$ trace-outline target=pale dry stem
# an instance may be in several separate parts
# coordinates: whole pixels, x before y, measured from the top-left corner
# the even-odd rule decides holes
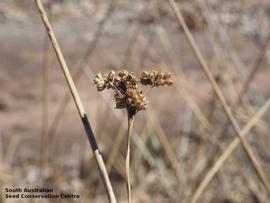
[[[130,144],[132,131],[134,120],[134,116],[130,116],[128,113],[128,123],[127,140],[127,149],[125,165],[126,173],[126,183],[128,199],[128,203],[131,203],[131,191],[130,174]]]

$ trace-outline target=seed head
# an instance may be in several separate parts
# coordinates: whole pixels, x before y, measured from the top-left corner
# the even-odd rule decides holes
[[[111,71],[108,73],[104,74],[98,73],[95,78],[94,81],[97,87],[97,90],[100,91],[104,90],[106,88],[110,89],[109,88],[114,90],[114,96],[116,104],[115,108],[120,109],[126,108],[129,111],[130,115],[135,115],[138,111],[147,109],[146,108],[146,103],[147,105],[146,99],[142,92],[138,90],[138,81],[134,73],[126,71],[127,70],[122,70],[117,72]]]
[[[105,88],[114,90],[114,96],[116,104],[116,109],[121,109],[126,108],[130,116],[134,116],[138,111],[145,110],[147,105],[147,100],[143,93],[138,88],[139,81],[136,77],[133,72],[130,72],[126,70],[122,70],[117,72],[111,71],[105,74],[97,73],[94,79],[94,84],[96,84],[98,92],[105,89]],[[171,73],[165,73],[158,71],[151,71],[149,72],[145,71],[141,74],[140,81],[142,85],[149,85],[158,87],[159,86],[170,85],[174,82],[171,79]]]
[[[98,92],[99,91],[101,91],[105,89],[106,88],[106,84],[107,84],[106,78],[103,77],[101,73],[97,73],[95,78],[94,80],[94,84],[96,84]]]
[[[173,84],[173,80],[171,78],[171,73],[169,72],[164,73],[160,71],[145,71],[141,73],[141,76],[140,81],[142,85],[149,85],[153,87],[156,87],[168,85],[169,86]]]
[[[137,89],[127,89],[126,95],[127,97],[128,108],[130,108],[130,110],[136,111],[145,110],[146,108],[147,102],[146,98],[143,94],[142,92]]]

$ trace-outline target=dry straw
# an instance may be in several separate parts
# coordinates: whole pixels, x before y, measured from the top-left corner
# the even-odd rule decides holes
[[[237,137],[230,143],[219,157],[213,166],[207,173],[205,177],[196,190],[192,198],[191,202],[195,203],[196,202],[197,202],[199,198],[207,186],[224,163],[232,153],[236,147],[240,144],[240,139],[242,139],[246,137],[248,133],[254,126],[262,116],[266,113],[270,106],[270,99],[268,99],[265,103],[254,115],[244,127],[241,131],[241,138]]]
[[[74,83],[67,65],[57,41],[51,25],[49,21],[41,0],[35,0],[37,8],[40,14],[42,20],[46,29],[51,42],[53,48],[56,54],[58,60],[62,69],[63,73],[68,84],[69,88],[78,111],[81,118],[91,146],[97,162],[99,170],[101,174],[104,185],[105,186],[108,198],[111,203],[116,203],[116,199],[109,179],[105,165],[97,144],[96,141],[95,137],[92,131],[89,121],[82,103],[78,92]]]
[[[238,123],[233,114],[225,98],[214,77],[210,70],[206,61],[201,52],[188,27],[185,21],[181,12],[178,8],[176,3],[175,0],[168,0],[169,3],[172,9],[179,24],[183,29],[185,35],[195,55],[201,66],[201,67],[210,83],[223,109],[227,116],[229,121],[237,135],[244,149],[254,168],[257,174],[264,186],[269,195],[270,195],[270,185],[267,179],[267,177],[260,163],[256,157],[249,143],[246,139],[244,139],[243,133],[240,128]],[[191,202],[195,202],[198,200],[196,199]]]
[[[95,79],[94,77],[94,82],[97,87],[97,91],[102,91],[105,89],[112,89],[114,93],[114,97],[116,105],[115,109],[126,109],[127,111],[128,124],[127,139],[127,149],[125,165],[126,169],[126,182],[128,198],[128,202],[131,203],[131,194],[130,171],[130,145],[132,130],[134,122],[134,118],[137,113],[142,110],[145,110],[147,105],[147,101],[145,96],[141,90],[139,90],[138,86],[139,84],[154,87],[165,86],[165,85],[169,86],[173,84],[171,77],[171,73],[166,73],[159,71],[146,71],[142,72],[138,80],[135,74],[126,70],[122,70],[117,72],[111,71],[105,74],[97,73]]]
[[[43,99],[42,108],[42,129],[41,150],[41,170],[40,174],[43,179],[48,174],[46,174],[49,164],[49,111],[49,70],[51,63],[51,56],[49,44],[47,35],[45,35],[44,44],[44,51],[43,72],[43,78],[42,87],[43,95],[42,101]],[[49,19],[52,19],[52,13],[51,4],[49,4],[48,7],[48,13]]]

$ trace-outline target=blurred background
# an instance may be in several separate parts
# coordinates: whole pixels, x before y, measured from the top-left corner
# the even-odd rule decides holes
[[[237,136],[233,129],[208,80],[205,76],[167,0],[112,0],[44,0],[43,2],[68,65],[72,73],[105,161],[117,199],[121,202],[126,202],[126,191],[124,178],[125,168],[127,118],[125,110],[116,110],[112,91],[98,92],[92,81],[97,72],[126,69],[138,75],[145,70],[171,71],[175,82],[172,87],[154,88],[146,92],[149,103],[148,109],[136,115],[132,138],[131,157],[132,198],[134,203],[154,202],[163,203],[190,202],[199,186],[223,152]],[[65,81],[34,2],[27,0],[0,0],[0,84],[1,88],[0,101],[0,170],[1,202],[108,202],[96,163],[75,106],[72,100]],[[176,3],[206,60],[241,129],[264,107],[263,114],[246,133],[248,142],[270,182],[269,122],[270,116],[267,110],[269,106],[270,84],[269,70],[270,4],[268,0],[178,0]],[[241,145],[238,145],[200,195],[197,202],[214,203],[268,203],[270,199]],[[56,193],[73,193],[80,194],[80,200],[52,200],[9,200],[4,197],[4,187],[44,187],[53,188]]]

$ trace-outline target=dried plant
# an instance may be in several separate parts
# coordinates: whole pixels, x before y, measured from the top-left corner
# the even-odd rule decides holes
[[[159,71],[146,71],[142,72],[138,80],[134,73],[126,70],[122,70],[117,72],[111,71],[105,74],[97,73],[93,81],[97,87],[97,91],[101,91],[105,89],[112,89],[114,92],[114,97],[116,104],[116,109],[126,109],[128,116],[127,151],[126,156],[126,161],[125,165],[126,169],[126,180],[128,196],[128,202],[131,203],[131,194],[130,177],[129,173],[130,169],[130,146],[131,134],[136,113],[142,110],[146,110],[147,103],[148,103],[146,98],[142,91],[138,87],[139,84],[154,87],[165,86],[165,85],[169,86],[173,84],[173,80],[171,78],[171,73],[166,71],[166,73]]]
[[[234,131],[238,137],[243,147],[246,154],[253,166],[257,175],[265,188],[270,197],[270,184],[267,178],[266,173],[258,159],[255,154],[248,140],[243,138],[244,136],[243,132],[242,132],[238,122],[233,114],[232,110],[229,105],[216,80],[211,72],[207,62],[194,38],[185,21],[183,16],[176,3],[175,0],[168,0],[168,1],[177,20],[179,25],[183,28],[184,33],[204,73],[212,87],[217,98],[227,116],[228,120],[232,126]],[[200,191],[198,189],[193,196],[191,202],[196,203],[200,195]],[[208,181],[205,182],[208,184]]]
[[[45,27],[53,48],[55,52],[61,68],[66,80],[66,81],[71,93],[84,127],[90,145],[95,156],[99,171],[101,175],[107,194],[108,199],[110,203],[116,203],[116,199],[105,165],[93,132],[85,110],[80,98],[79,93],[76,87],[68,67],[65,59],[63,55],[53,30],[41,0],[35,0],[36,5],[39,12],[42,20]]]
[[[164,73],[160,71],[145,71],[141,73],[141,77],[140,80],[142,85],[150,85],[154,87],[155,86],[157,87],[167,85],[172,85],[173,83],[172,79],[171,78],[171,74],[170,72]]]

